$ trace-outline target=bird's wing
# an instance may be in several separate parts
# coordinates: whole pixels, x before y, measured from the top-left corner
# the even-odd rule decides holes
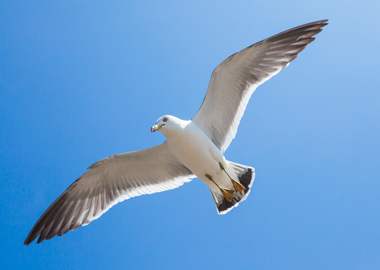
[[[212,75],[206,96],[200,109],[192,120],[202,129],[222,152],[226,150],[231,142],[235,137],[239,124],[251,95],[257,87],[275,75],[290,64],[307,45],[316,38],[312,37],[322,31],[322,27],[327,25],[327,20],[323,20],[296,27],[278,34],[255,44],[229,57],[216,67]]]
[[[45,239],[49,240],[56,235],[61,236],[70,230],[74,230],[83,225],[87,225],[92,221],[98,218],[115,204],[124,200],[141,195],[154,193],[176,188],[195,177],[191,171],[174,155],[166,142],[155,147],[140,151],[114,155],[100,161],[90,166],[88,171],[72,184],[45,212],[36,223],[24,242],[25,246],[29,244],[40,234],[37,244]]]

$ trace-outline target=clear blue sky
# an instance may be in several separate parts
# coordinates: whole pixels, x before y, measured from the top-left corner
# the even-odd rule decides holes
[[[317,1],[207,1],[1,1],[0,6],[0,257],[2,269],[296,269],[380,269],[380,118],[379,55],[380,3],[374,0],[350,1],[321,0]],[[160,133],[151,134],[150,128],[161,115],[170,114],[189,120],[196,113],[204,97],[212,71],[226,57],[252,44],[284,30],[319,19],[330,19],[330,23],[289,67],[257,89],[253,95],[240,125],[237,136],[226,152],[227,159],[255,167],[256,177],[250,196],[246,201],[225,216],[218,216],[208,187],[197,179],[175,190],[134,198],[117,205],[90,225],[37,245],[23,246],[23,241],[38,218],[59,195],[93,163],[109,155],[148,148],[165,141]]]

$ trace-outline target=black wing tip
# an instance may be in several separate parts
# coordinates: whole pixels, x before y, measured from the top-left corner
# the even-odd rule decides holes
[[[27,246],[33,242],[38,236],[40,236],[37,242],[37,244],[38,244],[44,240],[45,239],[41,239],[41,236],[42,232],[36,235],[35,232],[34,228],[33,228],[25,240],[23,244],[23,245]]]
[[[321,20],[300,25],[284,31],[277,34],[267,39],[271,39],[276,37],[283,36],[286,34],[294,33],[298,31],[300,31],[317,32],[313,34],[313,36],[317,34],[323,30],[324,29],[320,29],[328,24],[328,19],[324,19],[326,20]]]
[[[328,25],[328,19],[324,20],[322,20],[313,22],[299,26],[289,30],[288,31],[300,29],[304,28],[304,30],[310,32],[314,32],[311,37],[316,35],[322,31],[324,29],[321,29],[327,25]]]
[[[51,230],[49,230],[49,232],[46,237],[42,237],[43,231],[43,229],[40,233],[36,234],[35,230],[33,228],[32,230],[27,237],[23,244],[23,245],[27,246],[30,244],[38,237],[38,239],[36,243],[39,244],[43,241],[45,240],[47,241],[55,237],[56,236],[60,237],[65,234],[66,234],[66,231],[61,231],[61,230],[54,234],[50,234]],[[69,230],[74,230],[78,228],[72,228]]]
[[[27,246],[35,240],[38,235],[34,235],[34,228],[33,228],[28,235],[23,244],[23,245]]]
[[[27,246],[33,242],[36,238],[38,236],[33,237],[29,237],[29,235],[24,242],[23,245]],[[38,242],[37,243],[38,245]]]
[[[44,219],[45,213],[41,216],[40,220],[38,220],[34,226],[25,240],[24,243],[26,246],[30,244],[38,237],[37,244],[41,243],[44,239],[49,240],[51,239],[46,236],[42,237],[42,236],[44,232],[45,226],[42,226],[40,221]],[[46,211],[47,212],[49,209],[46,210]],[[49,232],[51,231],[50,229]]]
[[[30,241],[29,241],[25,240],[23,244],[23,245],[27,246],[32,242]]]
[[[323,19],[325,20],[320,20],[304,24],[297,27],[295,28],[301,28],[306,26],[317,25],[322,25],[319,27],[323,27],[327,25],[328,25],[328,23],[329,19]]]
[[[326,23],[330,20],[328,19],[322,19],[324,20],[319,20],[311,23],[314,23],[325,24],[325,25],[329,23]]]
[[[310,23],[316,25],[314,26],[319,26],[319,28],[318,33],[315,34],[317,34],[323,30],[322,28],[329,24],[328,19],[323,20],[317,21],[313,23]]]
[[[44,242],[45,238],[41,238],[41,234],[38,240],[37,239],[37,244],[40,244],[43,240]]]
[[[321,20],[305,24],[295,27],[278,34],[278,35],[301,30],[306,31],[310,33],[314,33],[309,37],[311,37],[318,34],[319,33],[324,29],[321,29],[327,25],[328,25],[328,19],[324,19],[326,20]]]

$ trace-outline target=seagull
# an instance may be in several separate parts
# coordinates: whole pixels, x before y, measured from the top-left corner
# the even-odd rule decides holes
[[[145,150],[114,155],[95,163],[57,198],[43,214],[36,223],[25,240],[24,245],[28,245],[39,236],[37,244],[45,240],[49,240],[56,235],[60,236],[88,224],[98,218],[116,204],[132,197],[174,189],[197,177],[206,184],[210,190],[215,203],[218,214],[225,214],[245,200],[249,194],[255,175],[255,168],[228,161],[223,154],[236,135],[239,124],[249,100],[256,88],[288,66],[308,44],[315,40],[313,36],[322,31],[328,20],[321,20],[293,28],[256,43],[229,57],[216,67],[212,74],[208,89],[201,107],[192,120],[182,120],[174,116],[166,115],[159,118],[151,128],[151,132],[160,131],[166,138],[166,142]]]

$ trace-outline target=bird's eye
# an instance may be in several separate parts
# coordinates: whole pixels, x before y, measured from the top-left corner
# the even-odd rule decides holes
[[[163,118],[163,122],[167,122],[168,118]]]

